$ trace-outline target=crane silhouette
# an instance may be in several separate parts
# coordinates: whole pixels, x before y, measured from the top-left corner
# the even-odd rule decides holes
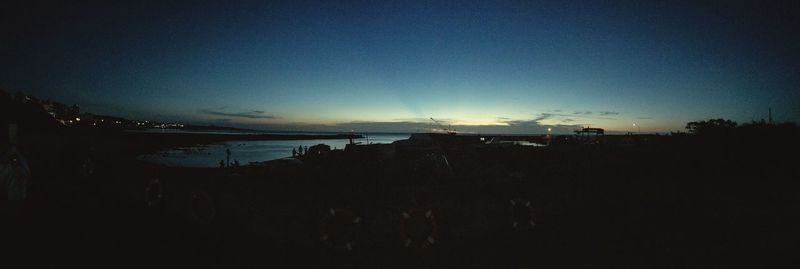
[[[438,121],[431,117],[430,118],[434,123],[438,125],[440,129],[444,130],[448,135],[456,135],[457,133],[454,129],[445,127],[445,126]]]

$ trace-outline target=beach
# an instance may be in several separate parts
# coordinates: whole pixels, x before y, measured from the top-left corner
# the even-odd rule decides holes
[[[62,242],[75,241],[83,233],[92,244],[82,248],[69,248],[59,243],[40,251],[50,252],[61,246],[68,257],[87,251],[107,258],[79,261],[104,263],[136,256],[140,264],[157,260],[165,264],[202,265],[324,266],[405,268],[410,267],[464,268],[494,265],[519,266],[677,266],[682,264],[715,265],[720,261],[697,253],[758,254],[770,256],[789,255],[792,222],[799,217],[790,210],[800,205],[794,192],[797,174],[789,160],[761,153],[771,150],[759,146],[731,147],[703,140],[660,137],[631,145],[567,145],[544,147],[478,144],[435,146],[416,145],[412,143],[363,145],[297,158],[274,160],[261,165],[224,168],[169,167],[135,160],[135,156],[114,154],[94,159],[93,175],[33,196],[31,216],[22,219],[24,225],[40,226],[61,219],[70,220],[23,241],[32,247],[59,237]],[[347,228],[327,224],[332,212],[358,219],[361,224]],[[436,233],[431,233],[431,222],[409,223],[404,217],[427,212],[435,219]],[[763,265],[763,261],[743,260],[736,264]],[[753,248],[764,239],[773,243]],[[746,229],[752,236],[736,235]],[[576,255],[590,259],[569,259]],[[759,167],[774,167],[766,172]],[[733,239],[737,244],[723,243]],[[47,201],[60,201],[57,206]]]

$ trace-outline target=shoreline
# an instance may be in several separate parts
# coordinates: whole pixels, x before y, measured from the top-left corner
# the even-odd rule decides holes
[[[228,141],[267,141],[290,140],[326,140],[359,139],[364,137],[362,135],[352,134],[311,135],[293,134],[289,135],[275,134],[219,134],[197,133],[156,133],[134,132],[105,132],[95,133],[92,132],[88,133],[78,134],[81,136],[99,138],[100,139],[89,143],[101,148],[116,148],[115,151],[127,152],[128,155],[133,156],[158,152],[158,151],[171,148],[204,145]]]
[[[137,136],[156,139],[163,139],[170,140],[179,138],[186,139],[209,141],[213,142],[230,141],[245,141],[268,140],[318,140],[341,139],[350,139],[348,138],[358,139],[365,138],[361,135],[351,134],[334,134],[328,135],[310,134],[306,135],[302,134],[225,134],[203,133],[167,133],[145,132],[125,132],[122,136]]]

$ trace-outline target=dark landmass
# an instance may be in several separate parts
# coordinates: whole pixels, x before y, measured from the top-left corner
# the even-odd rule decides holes
[[[605,136],[597,137],[555,136],[547,148],[481,143],[470,137],[453,139],[446,135],[425,135],[388,145],[355,145],[339,151],[318,147],[298,159],[269,161],[262,165],[222,168],[172,168],[136,161],[138,152],[173,145],[203,143],[232,138],[220,135],[152,134],[69,128],[25,122],[20,129],[19,149],[29,162],[31,174],[28,200],[6,203],[1,206],[3,242],[12,248],[5,254],[25,261],[29,266],[58,267],[242,267],[441,268],[576,268],[791,267],[798,262],[796,249],[800,234],[796,224],[800,221],[799,171],[794,156],[800,149],[800,133],[795,125],[755,124],[739,127],[689,129],[694,133],[665,136]],[[249,138],[308,139],[301,136],[257,135]]]

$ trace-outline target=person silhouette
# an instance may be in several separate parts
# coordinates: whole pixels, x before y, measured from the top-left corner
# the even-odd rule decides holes
[[[292,148],[292,157],[297,157],[297,153],[298,153],[296,149]]]
[[[227,161],[227,165],[230,166],[231,162],[230,163],[230,158],[231,152],[229,148],[226,148],[226,155]]]
[[[28,179],[30,178],[30,170],[27,164],[26,160],[16,148],[17,124],[9,124],[7,128],[8,140],[7,145],[4,141],[0,141],[0,200],[14,200],[21,201],[27,198]]]

